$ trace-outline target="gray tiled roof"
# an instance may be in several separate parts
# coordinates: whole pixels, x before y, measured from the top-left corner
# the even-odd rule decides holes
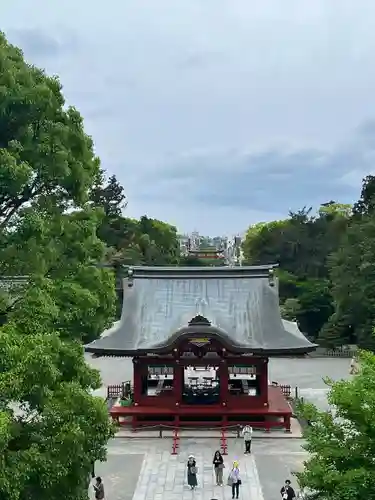
[[[104,355],[119,355],[126,352],[140,350],[148,351],[166,344],[170,338],[180,329],[186,327],[193,316],[200,315],[208,319],[212,325],[225,332],[233,345],[245,350],[270,351],[276,354],[298,352],[307,352],[314,349],[314,345],[308,341],[296,326],[285,325],[280,315],[277,287],[270,284],[269,275],[270,265],[260,267],[214,268],[134,268],[133,286],[129,287],[128,279],[124,279],[124,300],[121,321],[105,336],[86,346],[86,351]]]

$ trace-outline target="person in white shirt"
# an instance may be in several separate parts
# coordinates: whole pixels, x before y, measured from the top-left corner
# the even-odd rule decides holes
[[[245,445],[245,449],[244,453],[247,454],[251,453],[251,446],[253,429],[252,428],[250,425],[247,425],[243,428],[242,433],[244,440]]]
[[[351,361],[350,366],[349,374],[352,375],[357,375],[359,372],[359,366],[358,359],[355,357],[357,356],[353,356]]]

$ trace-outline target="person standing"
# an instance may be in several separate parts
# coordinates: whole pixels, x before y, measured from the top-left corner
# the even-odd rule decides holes
[[[197,486],[197,470],[196,461],[193,455],[189,455],[187,465],[187,478],[188,484],[193,491]]]
[[[284,486],[281,488],[280,493],[282,497],[283,500],[293,500],[297,497],[296,496],[294,489],[291,486],[291,482],[290,480],[286,480]]]
[[[101,477],[96,477],[96,484],[94,484],[95,498],[95,499],[100,500],[104,500],[105,497],[104,492],[104,486]]]
[[[251,447],[253,430],[251,426],[250,425],[246,425],[243,429],[242,433],[243,435],[245,445],[245,449],[244,453],[247,454],[251,453]]]
[[[238,461],[234,461],[233,466],[228,478],[228,485],[230,485],[232,489],[232,499],[236,498],[237,500],[239,497],[239,492],[240,486],[242,483],[240,476],[239,464]]]
[[[223,485],[223,476],[224,462],[223,457],[220,452],[221,451],[216,451],[213,459],[214,471],[215,471],[216,485],[221,486]]]
[[[352,375],[357,375],[359,372],[359,364],[358,360],[356,356],[353,356],[351,360],[349,374]]]
[[[95,462],[92,462],[91,465],[91,469],[89,473],[88,472],[87,485],[87,489],[89,489],[91,484],[91,481],[96,477],[95,474]]]

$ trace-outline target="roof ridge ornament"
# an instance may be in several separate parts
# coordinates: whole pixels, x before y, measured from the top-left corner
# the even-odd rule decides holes
[[[211,324],[209,320],[201,314],[198,313],[189,321],[188,326],[198,325],[202,325],[211,326]]]

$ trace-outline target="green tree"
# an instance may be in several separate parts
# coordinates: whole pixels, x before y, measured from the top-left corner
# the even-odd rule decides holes
[[[170,265],[177,264],[179,260],[179,244],[177,236],[177,228],[161,221],[143,216],[139,220],[140,244],[145,264],[160,265]]]
[[[353,208],[354,216],[359,219],[362,216],[369,215],[374,213],[375,205],[375,176],[371,175],[367,175],[363,180],[361,194],[359,200],[355,204]]]
[[[335,382],[327,380],[329,391],[328,400],[332,408],[329,412],[319,411],[313,404],[304,404],[299,407],[298,412],[301,416],[312,423],[303,433],[307,443],[303,446],[309,454],[303,472],[297,474],[298,481],[301,487],[311,492],[313,498],[322,498],[326,500],[361,500],[365,498],[375,499],[375,494],[373,485],[375,479],[374,458],[375,444],[373,440],[375,436],[375,425],[373,416],[375,409],[375,355],[363,351],[360,356],[360,371],[352,380]]]
[[[108,247],[118,250],[122,247],[129,231],[128,225],[128,220],[122,217],[122,213],[127,204],[124,188],[120,185],[116,177],[112,176],[107,180],[104,172],[101,170],[96,181],[94,186],[89,195],[92,206],[100,209],[105,213],[98,228],[98,235],[100,239],[106,243]]]
[[[108,180],[106,180],[105,171],[100,170],[95,183],[89,195],[90,200],[95,207],[99,207],[103,209],[106,218],[117,218],[121,216],[123,210],[127,204],[124,188],[122,187],[114,175],[110,176]]]
[[[275,272],[278,280],[279,295],[280,295],[282,302],[290,298],[296,298],[299,292],[298,287],[298,277],[291,273],[286,271],[281,268],[276,268]]]
[[[330,273],[332,295],[334,299],[334,312],[320,332],[320,342],[328,346],[335,346],[347,343],[357,343],[363,348],[375,349],[375,343],[372,332],[374,321],[374,314],[375,296],[373,290],[375,282],[374,265],[374,245],[372,241],[375,234],[374,208],[375,178],[371,176],[366,176],[363,182],[360,198],[353,208],[353,215],[344,236],[340,241],[340,245],[328,260]]]
[[[374,338],[372,332],[375,321],[375,218],[368,216],[358,220],[354,220],[347,232],[338,251],[332,255],[330,261],[332,286],[331,290],[335,306],[335,314],[330,321],[331,325],[339,323],[346,326],[346,332],[342,332],[346,339],[352,331],[359,346],[371,349],[375,348]],[[325,338],[329,343],[329,338],[325,332]]]
[[[85,363],[81,346],[77,343],[65,343],[56,333],[26,335],[9,323],[0,332],[0,357],[1,361],[0,380],[1,401],[0,406],[0,452],[1,456],[0,497],[4,500],[57,500],[62,498],[70,500],[87,500],[88,475],[93,461],[105,459],[105,444],[113,433],[108,421],[107,407],[100,398],[93,397],[90,392],[100,386],[99,374]]]
[[[354,332],[350,314],[343,312],[338,313],[334,311],[320,331],[318,340],[320,345],[333,349],[348,344],[356,343],[356,338]]]
[[[282,236],[289,222],[288,220],[282,220],[265,223],[258,223],[249,227],[243,242],[242,245],[244,254],[244,258],[247,264],[254,265],[270,264],[279,263],[282,256],[281,248],[279,244],[282,240],[281,236]]]
[[[0,253],[10,269],[17,270],[18,274],[28,277],[21,291],[17,286],[13,292],[13,296],[4,311],[10,320],[21,327],[25,333],[58,331],[63,338],[80,340],[86,342],[97,338],[113,321],[115,303],[114,276],[110,270],[100,268],[96,265],[103,257],[106,245],[97,238],[96,233],[102,214],[88,210],[63,215],[50,214],[48,219],[34,208],[23,211],[8,236],[6,249]],[[29,322],[30,315],[34,318],[34,322]]]
[[[16,296],[8,300],[1,316],[14,312],[13,317],[18,319],[27,308],[24,298],[31,299],[39,290],[35,283],[49,283],[48,295],[56,313],[60,304],[66,303],[65,311],[70,315],[68,330],[73,337],[90,338],[98,336],[100,327],[110,324],[113,311],[111,304],[111,277],[108,271],[99,274],[92,271],[93,264],[104,255],[104,246],[94,234],[102,219],[99,213],[85,208],[89,193],[100,176],[99,161],[94,155],[92,140],[83,131],[83,119],[73,107],[64,108],[64,102],[59,81],[45,75],[43,71],[26,64],[20,51],[7,43],[5,37],[0,34],[0,64],[2,69],[0,80],[0,276],[28,276],[27,284],[22,291],[16,286]],[[87,311],[87,318],[90,324],[79,324],[83,311]],[[67,208],[77,211],[71,215],[64,214]],[[52,300],[52,287],[55,295]],[[68,282],[71,287],[68,294]],[[74,304],[76,308],[68,309]]]
[[[301,306],[297,298],[289,298],[281,305],[280,309],[283,320],[284,319],[292,321],[297,321],[297,316],[301,309]]]
[[[290,213],[288,219],[266,223],[258,224],[249,228],[243,246],[244,255],[247,263],[256,265],[278,263],[280,267],[277,271],[281,304],[284,314],[291,315],[290,304],[285,302],[289,299],[296,299],[298,303],[298,311],[294,310],[296,319],[302,331],[315,339],[334,310],[333,301],[330,290],[329,269],[329,255],[340,247],[342,238],[347,229],[351,214],[351,206],[331,201],[321,206],[316,215],[311,210],[305,208],[295,213]]]
[[[353,212],[353,207],[349,204],[344,204],[338,203],[334,201],[330,201],[321,205],[319,209],[319,215],[331,216],[335,216],[339,215],[347,219],[351,217]]]
[[[84,133],[82,119],[74,108],[65,108],[59,80],[45,76],[43,71],[26,64],[20,51],[8,44],[4,36],[0,34],[0,276],[4,277],[1,288],[2,326],[0,330],[0,444],[1,450],[0,499],[5,500],[59,499],[82,500],[87,498],[87,480],[92,461],[105,459],[105,444],[112,432],[105,402],[91,396],[90,391],[100,385],[99,374],[86,365],[81,344],[76,341],[97,337],[101,328],[111,323],[114,307],[113,274],[108,270],[96,268],[95,263],[104,257],[105,247],[97,237],[97,229],[103,213],[87,207],[88,196],[99,173],[99,162],[93,152],[92,140]]]
[[[296,320],[301,330],[314,339],[318,337],[322,327],[328,320],[334,312],[334,308],[330,288],[330,284],[328,280],[311,279],[298,284],[298,301],[299,307],[296,313]]]
[[[61,85],[57,78],[47,77],[43,71],[26,64],[20,50],[8,44],[4,35],[0,33],[0,173],[0,231],[4,229],[23,206],[39,204],[50,209],[58,207],[68,208],[75,203],[81,204],[86,198],[94,176],[98,174],[99,160],[95,157],[91,138],[84,133],[82,118],[74,107],[64,108],[65,103],[61,91]]]
[[[122,217],[118,217],[112,220],[107,234],[102,235],[103,240],[113,249],[108,255],[108,262],[118,267],[129,265],[175,265],[179,263],[180,255],[179,242],[177,236],[177,231],[175,227],[161,221],[144,216],[139,220]]]
[[[258,224],[249,228],[243,243],[243,249],[246,262],[253,265],[278,263],[281,269],[300,280],[314,278],[328,278],[328,272],[327,257],[338,248],[342,236],[346,230],[351,206],[331,202],[320,208],[317,214],[312,214],[310,209],[305,208],[295,213],[290,213],[288,219]]]
[[[115,214],[113,217],[106,216],[103,224],[99,233],[100,236],[110,248],[106,255],[104,264],[114,268],[116,275],[116,286],[118,299],[117,304],[117,317],[120,313],[122,308],[122,279],[124,276],[124,268],[130,265],[156,265],[160,266],[171,265],[178,265],[180,257],[180,251],[176,228],[161,221],[144,216],[139,220],[119,216]]]

